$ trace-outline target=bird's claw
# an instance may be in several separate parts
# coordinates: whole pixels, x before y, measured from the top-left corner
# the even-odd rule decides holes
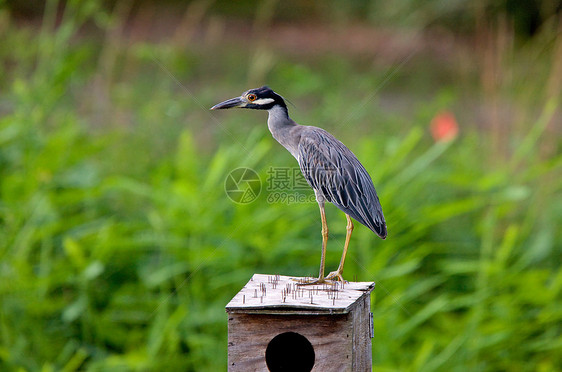
[[[344,283],[349,283],[343,279],[342,273],[338,271],[330,272],[326,277],[320,278],[310,279],[296,278],[292,278],[293,281],[298,281],[297,285],[301,286],[312,285],[329,284],[333,284],[339,281],[339,282]]]
[[[307,279],[301,278],[293,278],[293,280],[297,282],[297,285],[311,285],[322,284],[326,283],[326,278]]]
[[[292,280],[297,281],[297,285],[301,286],[312,285],[317,285],[327,283],[331,281],[326,278],[304,279],[305,278],[292,278]]]
[[[334,271],[329,273],[326,277],[325,280],[332,281],[339,281],[343,283],[347,283],[348,282],[344,280],[342,274],[342,272],[338,270],[339,271]]]

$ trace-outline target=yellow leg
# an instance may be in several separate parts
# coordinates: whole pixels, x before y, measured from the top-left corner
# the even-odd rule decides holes
[[[322,249],[320,267],[318,280],[322,282],[324,278],[325,260],[326,252],[327,248],[328,234],[328,227],[326,218],[325,213],[324,202],[319,204],[321,216],[322,226]]]
[[[336,271],[329,273],[325,280],[330,280],[336,277],[343,282],[344,280],[342,275],[343,273],[344,265],[347,252],[352,232],[354,227],[350,216],[346,214],[347,221],[347,225],[346,229],[347,231],[346,238],[342,255],[338,268]]]
[[[328,227],[325,212],[324,202],[318,202],[321,216],[322,228],[322,249],[320,265],[319,276],[318,278],[308,282],[298,284],[302,285],[307,285],[320,284],[325,282],[324,272],[325,266],[325,260],[326,252],[328,237]]]

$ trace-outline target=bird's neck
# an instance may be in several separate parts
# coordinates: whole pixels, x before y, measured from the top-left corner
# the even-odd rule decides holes
[[[276,135],[280,135],[284,132],[289,131],[291,127],[295,126],[297,124],[289,117],[287,108],[277,105],[268,110],[269,117],[268,118],[268,127],[270,131],[277,140]]]
[[[295,138],[291,134],[292,130],[298,125],[289,117],[287,108],[279,105],[276,105],[268,110],[269,115],[268,120],[268,127],[274,138],[295,156],[298,144],[295,142]]]

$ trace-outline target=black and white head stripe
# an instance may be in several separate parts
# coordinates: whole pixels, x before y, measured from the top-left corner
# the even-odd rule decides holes
[[[275,101],[275,99],[271,98],[259,98],[251,102],[255,105],[263,105],[271,103]]]
[[[254,109],[261,109],[268,110],[277,105],[284,107],[287,107],[283,98],[268,87],[264,86],[259,88],[249,90],[241,96],[248,102],[244,107]]]

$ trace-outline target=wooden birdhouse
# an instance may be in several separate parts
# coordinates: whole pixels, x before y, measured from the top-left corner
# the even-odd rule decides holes
[[[374,289],[375,283],[369,282],[354,282],[301,286],[297,284],[305,278],[292,278],[287,276],[255,274],[243,288],[226,306],[228,317],[228,371],[272,371],[312,371],[316,372],[335,371],[371,371],[372,366],[371,349],[371,337],[373,337],[372,318],[370,311],[370,292]]]

